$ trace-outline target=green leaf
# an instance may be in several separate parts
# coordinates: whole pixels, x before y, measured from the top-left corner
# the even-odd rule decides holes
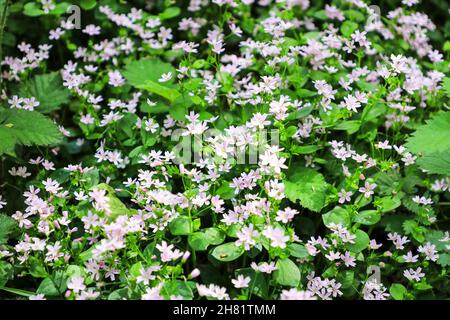
[[[139,261],[131,266],[129,270],[129,274],[136,278],[139,276],[140,276],[142,268],[143,268],[142,262]]]
[[[391,285],[389,291],[390,295],[396,300],[403,300],[404,296],[407,292],[407,289],[401,284],[395,283]]]
[[[44,278],[48,276],[48,274],[42,261],[36,257],[30,257],[28,260],[29,268],[29,272],[33,277],[38,278]]]
[[[128,288],[121,288],[123,289],[118,289],[110,293],[108,297],[108,300],[121,300],[128,299]]]
[[[359,223],[365,225],[371,225],[375,224],[380,221],[381,217],[380,213],[377,212],[379,211],[373,210],[365,210],[360,212],[355,216],[353,218],[353,222]]]
[[[21,296],[28,297],[35,295],[35,292],[33,292],[25,290],[13,288],[5,287],[0,287],[0,291],[1,290],[11,293]]]
[[[164,62],[157,58],[151,58],[147,59],[135,60],[127,64],[124,69],[122,73],[123,75],[131,85],[135,87],[145,85],[147,81],[151,81],[156,82],[161,78],[161,75],[170,72],[172,73],[172,79],[162,84],[166,85],[172,83],[175,76],[176,70],[171,64]]]
[[[290,150],[294,154],[310,154],[316,152],[316,151],[321,149],[321,147],[317,145],[309,145],[301,146],[293,145]]]
[[[383,197],[376,200],[374,204],[379,208],[382,213],[384,213],[392,211],[399,207],[401,203],[400,197],[396,196],[395,197],[387,196],[388,197]]]
[[[419,155],[419,154],[428,155],[438,151],[445,151],[450,149],[450,112],[441,111],[437,113],[423,125],[417,128],[417,129],[407,140],[406,146],[409,151]]]
[[[284,181],[286,197],[293,202],[300,200],[300,204],[311,211],[318,212],[325,206],[326,192],[328,188],[328,184],[325,181],[323,175],[312,169],[302,167],[295,169],[295,173],[286,180]]]
[[[416,240],[421,243],[425,241],[425,235],[427,231],[427,229],[421,226],[414,220],[407,220],[403,222],[403,228],[404,232],[408,235],[412,235],[412,237]]]
[[[6,137],[6,142],[9,146],[12,141],[28,146],[35,145],[49,145],[56,144],[62,141],[62,135],[55,124],[50,119],[35,111],[29,111],[18,109],[9,109],[0,111],[0,137]]]
[[[4,214],[0,214],[0,245],[2,244],[6,244],[10,235],[14,233],[17,229],[18,225],[16,221],[12,218]]]
[[[336,130],[340,130],[347,131],[348,134],[352,134],[358,131],[361,125],[361,124],[360,120],[347,120],[339,123],[333,128]]]
[[[62,296],[65,292],[67,288],[67,279],[65,276],[63,271],[58,271],[50,276],[43,279],[38,288],[36,293],[43,294],[48,297],[55,297]]]
[[[349,37],[354,31],[358,29],[358,24],[354,22],[350,21],[344,21],[340,28],[341,33],[346,37]]]
[[[240,257],[243,253],[244,252],[243,248],[236,246],[234,242],[230,242],[218,246],[216,247],[212,250],[211,255],[215,258],[220,261],[227,262],[235,260]]]
[[[274,273],[274,280],[279,284],[285,286],[297,287],[299,285],[301,277],[300,271],[297,266],[292,260],[288,259],[279,259],[276,264],[277,269]]]
[[[178,7],[170,7],[166,9],[161,13],[160,12],[159,17],[161,20],[165,20],[170,19],[176,17],[181,13],[181,9]]]
[[[418,158],[417,163],[421,169],[425,170],[431,174],[435,174],[450,175],[450,148],[445,150],[433,152],[429,154],[424,155],[422,158]]]
[[[445,92],[448,98],[450,98],[450,77],[446,77],[445,79],[444,77],[443,84],[443,89]]]
[[[68,265],[63,275],[69,279],[75,276],[84,276],[86,273],[84,268],[80,266],[76,265]]]
[[[112,187],[105,183],[102,183],[97,185],[93,188],[101,190],[106,190],[107,192],[107,196],[109,200],[109,207],[110,211],[111,211],[109,215],[106,215],[106,219],[111,222],[115,220],[119,215],[129,215],[133,214],[134,211],[129,209],[120,199],[116,196],[115,191]]]
[[[349,227],[351,221],[350,216],[347,210],[341,207],[338,206],[333,209],[325,214],[322,215],[322,219],[325,225],[329,228],[333,223],[337,225],[340,224],[344,227]]]
[[[362,251],[368,247],[370,240],[370,239],[366,232],[365,232],[361,230],[357,230],[355,233],[356,237],[354,240],[355,243],[346,245],[350,251],[354,253],[358,253]]]
[[[18,95],[23,98],[29,98],[34,97],[41,103],[35,110],[42,113],[47,113],[58,109],[61,105],[69,102],[71,94],[63,85],[60,74],[57,72],[46,74],[38,75],[33,78],[20,85]]]
[[[175,100],[182,95],[175,89],[169,88],[156,82],[149,80],[147,80],[144,84],[135,86],[139,89],[143,89],[161,96],[167,99],[171,102],[175,101]]]
[[[24,5],[24,14],[28,16],[34,17],[39,16],[44,14],[44,12],[36,2],[29,2]]]
[[[9,263],[5,261],[0,261],[0,287],[4,287],[11,278],[12,280],[14,273],[13,266]]]
[[[89,10],[93,9],[97,5],[97,1],[95,0],[81,0],[80,3],[81,8],[83,8],[85,10]]]
[[[226,181],[224,181],[221,186],[217,189],[216,194],[220,196],[223,199],[228,200],[226,199],[231,199],[235,197],[234,189],[230,187],[230,183]]]
[[[191,248],[196,251],[203,251],[207,249],[209,245],[218,245],[222,243],[225,239],[225,234],[220,230],[216,228],[208,228],[199,232],[195,232],[188,236],[188,242]]]
[[[288,245],[289,254],[297,258],[307,258],[310,256],[305,246],[300,244],[294,243]]]
[[[268,286],[265,275],[250,268],[241,268],[243,269],[239,269],[235,270],[235,276],[242,275],[245,277],[250,277],[251,280],[248,287],[252,294],[256,295],[261,298],[264,299],[268,299]]]
[[[188,235],[193,232],[192,231],[190,226],[190,222],[188,217],[184,216],[181,216],[176,218],[169,223],[169,228],[170,232],[174,235]]]

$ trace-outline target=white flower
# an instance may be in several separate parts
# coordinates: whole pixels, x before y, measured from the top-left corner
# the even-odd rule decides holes
[[[282,248],[282,249],[286,247],[286,243],[290,238],[284,234],[284,230],[278,227],[274,228],[271,226],[267,226],[262,233],[264,236],[271,240],[271,245],[274,247],[278,247]]]
[[[246,288],[248,287],[251,280],[251,278],[249,277],[244,277],[245,276],[241,275],[242,274],[238,275],[237,279],[232,279],[231,281],[233,284],[235,288]]]
[[[77,293],[86,289],[86,287],[84,283],[84,278],[81,276],[72,276],[67,284],[68,289],[70,289]]]
[[[172,74],[173,73],[170,72],[162,74],[160,79],[158,79],[158,82],[166,82],[172,79]]]

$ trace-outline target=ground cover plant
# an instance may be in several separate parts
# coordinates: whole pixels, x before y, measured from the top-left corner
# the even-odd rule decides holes
[[[391,0],[370,2],[359,0],[310,1],[306,0],[206,0],[102,1],[0,0],[1,75],[0,120],[0,299],[322,299],[445,299],[449,297],[450,115],[450,40],[449,7],[447,1]]]

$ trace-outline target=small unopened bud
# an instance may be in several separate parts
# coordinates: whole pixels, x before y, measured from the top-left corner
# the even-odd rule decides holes
[[[190,257],[191,253],[188,251],[186,251],[183,256],[182,259],[183,263],[184,262]]]
[[[196,268],[191,272],[191,275],[190,273],[189,278],[193,279],[194,278],[198,277],[200,274],[200,270]]]

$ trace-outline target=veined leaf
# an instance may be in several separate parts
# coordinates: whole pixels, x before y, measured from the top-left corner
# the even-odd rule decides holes
[[[416,154],[428,155],[438,151],[444,151],[450,148],[450,112],[443,112],[443,111],[436,114],[423,125],[418,128],[408,139],[406,146],[408,150]]]
[[[0,112],[0,137],[4,145],[0,147],[0,153],[11,151],[12,144],[19,143],[27,146],[36,145],[49,145],[56,144],[62,141],[62,135],[55,124],[48,118],[36,111],[27,111],[19,109],[8,109]]]
[[[135,86],[139,89],[143,89],[161,96],[167,99],[171,102],[172,102],[182,95],[181,94],[181,93],[176,90],[159,84],[159,83],[149,80],[147,80],[144,84]]]
[[[325,206],[326,192],[328,186],[322,174],[314,170],[307,168],[298,168],[293,175],[291,175],[288,179],[284,181],[285,187],[285,193],[288,199],[294,202],[300,199],[300,204],[304,207],[310,209],[311,211],[318,212]]]
[[[63,104],[69,102],[70,98],[70,92],[63,86],[61,78],[58,72],[54,72],[49,74],[37,75],[31,80],[26,81],[24,84],[21,84],[18,93],[20,97],[25,98],[35,97],[40,104],[36,109],[37,112],[46,113],[56,110]]]

